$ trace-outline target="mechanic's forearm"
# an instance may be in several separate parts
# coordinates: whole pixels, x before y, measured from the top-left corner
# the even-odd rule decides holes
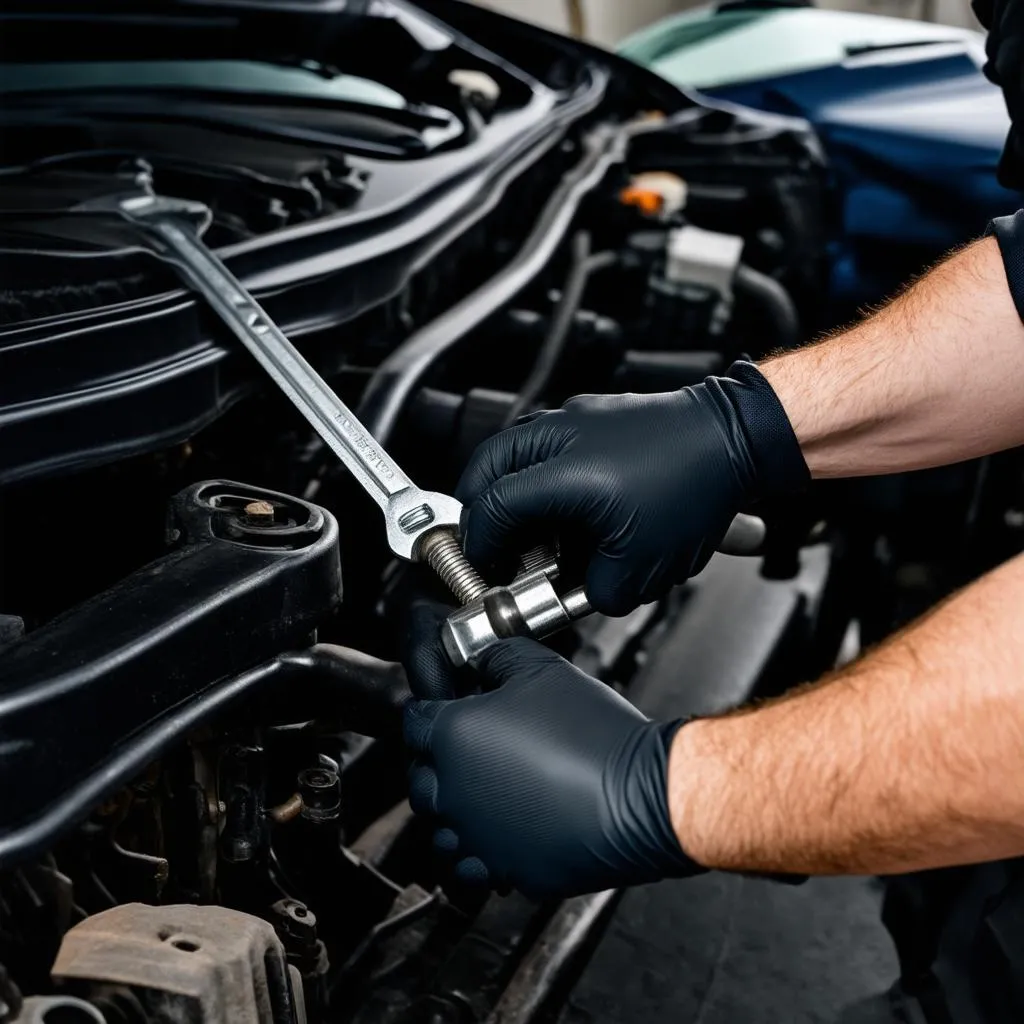
[[[735,871],[823,874],[885,874],[1024,855],[1024,633],[1019,626],[1024,597],[1023,555],[985,577],[861,660],[819,685],[763,707],[685,725],[675,736],[669,767],[669,799],[673,825],[685,851],[704,866]]]
[[[996,239],[987,237],[956,253],[863,323],[817,344],[767,361],[759,367],[782,400],[814,478],[869,475],[952,463],[1024,443],[1024,327],[1013,303]]]

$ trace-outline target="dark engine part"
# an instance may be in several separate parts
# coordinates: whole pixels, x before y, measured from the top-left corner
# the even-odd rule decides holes
[[[173,738],[228,696],[224,690],[210,691],[210,686],[270,659],[283,650],[306,645],[315,630],[341,603],[341,577],[336,520],[324,509],[288,496],[222,480],[196,484],[174,497],[167,532],[175,550],[5,649],[0,669],[0,864],[38,849],[150,761]]]

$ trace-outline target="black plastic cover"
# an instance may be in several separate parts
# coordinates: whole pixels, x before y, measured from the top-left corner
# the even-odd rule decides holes
[[[340,605],[342,593],[337,521],[324,509],[288,496],[222,480],[195,484],[173,499],[169,526],[174,551],[5,649],[0,660],[0,866],[7,860],[7,841],[16,830],[24,848],[26,827],[44,837],[88,810],[126,780],[110,769],[128,747],[141,757],[158,753],[132,740],[215,685],[290,648],[306,646],[314,630]],[[271,502],[274,515],[253,517],[244,510],[253,501]]]

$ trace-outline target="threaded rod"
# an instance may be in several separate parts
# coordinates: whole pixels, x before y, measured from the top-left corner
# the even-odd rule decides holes
[[[541,545],[529,550],[521,556],[519,572],[523,574],[538,570],[555,560],[555,555],[551,548],[546,545]]]
[[[432,531],[420,540],[420,554],[449,588],[461,604],[466,605],[480,596],[488,589],[486,584],[466,558],[454,534],[444,527]]]

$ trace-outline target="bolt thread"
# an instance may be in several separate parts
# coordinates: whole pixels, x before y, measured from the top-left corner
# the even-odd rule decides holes
[[[523,574],[536,571],[555,559],[552,549],[546,545],[540,545],[525,552],[520,559],[520,573]]]
[[[482,595],[487,589],[487,585],[466,558],[456,538],[446,530],[439,529],[430,533],[422,541],[423,555],[430,566],[449,588],[461,604],[465,605]]]

